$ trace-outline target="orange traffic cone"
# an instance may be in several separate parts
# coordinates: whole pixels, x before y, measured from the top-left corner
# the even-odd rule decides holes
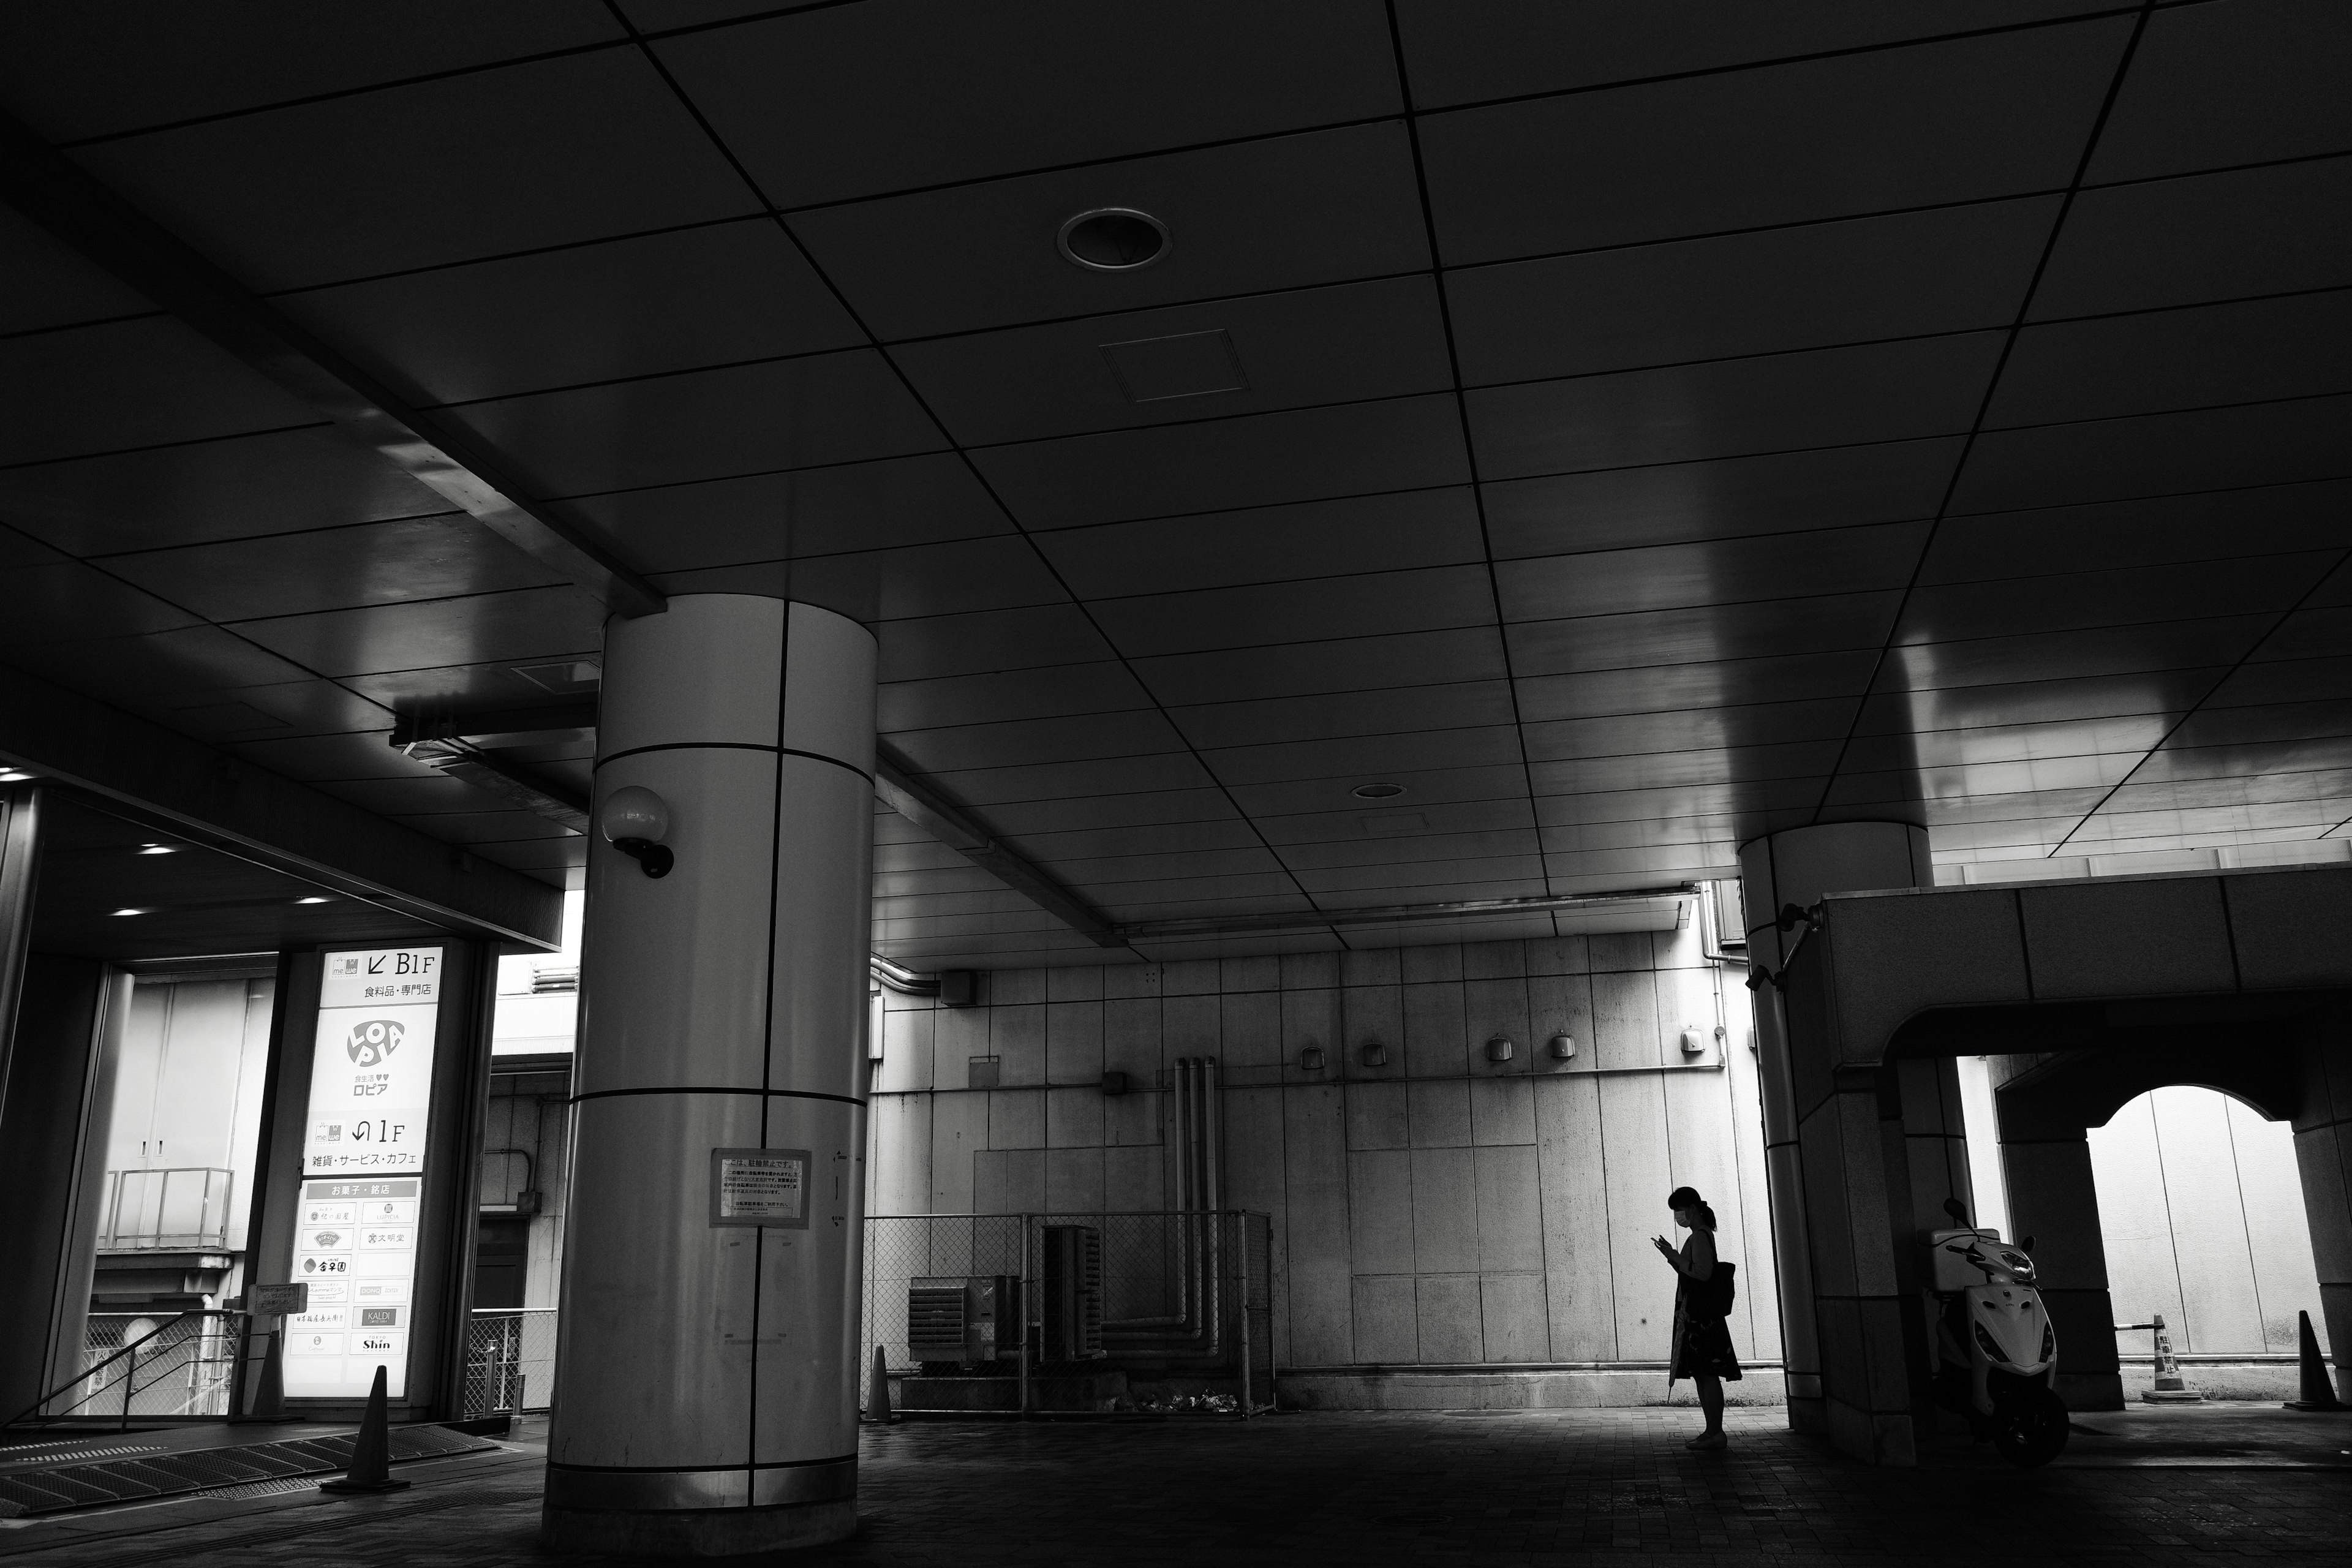
[[[410,1481],[390,1478],[389,1468],[387,1369],[378,1365],[359,1433],[355,1440],[349,1469],[344,1479],[320,1483],[321,1491],[339,1494],[374,1493],[408,1489]]]

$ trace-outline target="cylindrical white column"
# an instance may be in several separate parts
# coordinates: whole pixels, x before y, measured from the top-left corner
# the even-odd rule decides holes
[[[1782,932],[1775,923],[1780,910],[1790,904],[1809,907],[1828,893],[1932,885],[1933,874],[1926,828],[1898,822],[1846,822],[1794,828],[1759,837],[1740,847],[1749,962],[1779,974],[1803,929]],[[1791,1425],[1800,1430],[1823,1430],[1821,1353],[1793,1073],[1780,994],[1768,983],[1756,989],[1760,1092],[1766,1143],[1766,1166],[1782,1321],[1783,1359]]]
[[[857,623],[814,605],[739,595],[674,597],[665,613],[608,625],[594,797],[597,814],[630,785],[659,796],[673,867],[658,877],[592,828],[574,1135],[544,1535],[558,1549],[726,1555],[837,1540],[854,1530],[876,645]]]

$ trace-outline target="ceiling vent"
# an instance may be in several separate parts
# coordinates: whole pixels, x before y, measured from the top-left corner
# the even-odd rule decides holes
[[[1214,330],[1100,345],[1118,385],[1130,401],[1139,405],[1245,390],[1248,384],[1226,331]]]

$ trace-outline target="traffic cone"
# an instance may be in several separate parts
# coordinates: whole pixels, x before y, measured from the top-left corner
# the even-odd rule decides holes
[[[257,1422],[277,1423],[288,1419],[284,1408],[282,1351],[282,1332],[274,1331],[268,1335],[268,1342],[252,1409],[247,1419]]]
[[[349,1469],[344,1479],[320,1483],[320,1490],[340,1494],[370,1494],[408,1489],[412,1483],[389,1476],[387,1369],[378,1365],[359,1433],[355,1439]]]
[[[891,1409],[886,1352],[878,1344],[875,1351],[868,1403],[868,1418],[878,1424],[892,1424],[896,1419]]]
[[[2320,1352],[2309,1315],[2306,1311],[2299,1311],[2299,1350],[2301,1398],[2284,1404],[2284,1408],[2311,1412],[2336,1412],[2347,1408],[2336,1395],[2327,1365]]]

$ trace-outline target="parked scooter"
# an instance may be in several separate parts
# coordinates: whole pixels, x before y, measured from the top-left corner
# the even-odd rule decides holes
[[[1937,1306],[1934,1391],[1937,1404],[1966,1417],[1975,1440],[1991,1439],[2003,1458],[2021,1468],[2045,1465],[2064,1449],[2070,1431],[2067,1408],[2055,1389],[2055,1335],[2036,1287],[2030,1237],[2011,1247],[1994,1230],[1969,1227],[1966,1208],[1956,1199],[1946,1199],[1944,1209],[1961,1228],[1930,1232],[1930,1289]]]

